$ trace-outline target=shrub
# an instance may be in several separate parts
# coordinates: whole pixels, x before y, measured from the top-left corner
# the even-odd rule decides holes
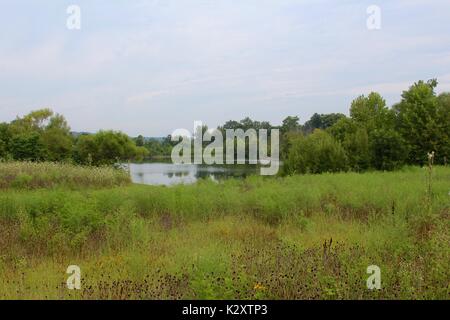
[[[315,130],[310,136],[297,135],[292,137],[290,142],[291,146],[289,150],[287,158],[283,165],[283,170],[284,174],[306,173],[336,172],[348,169],[347,168],[347,156],[341,144],[334,139],[330,134],[322,130]]]

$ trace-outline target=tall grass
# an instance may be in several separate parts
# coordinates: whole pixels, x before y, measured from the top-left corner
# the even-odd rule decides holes
[[[44,162],[0,162],[0,189],[12,188],[19,189],[28,189],[62,187],[72,188],[76,189],[90,187],[110,187],[120,185],[125,185],[130,183],[130,177],[125,171],[108,167],[86,167],[69,164]]]
[[[228,180],[220,183],[202,181],[194,185],[169,187],[132,185],[108,188],[65,188],[63,182],[59,188],[29,190],[10,188],[0,192],[0,298],[133,299],[211,299],[349,299],[393,299],[449,298],[450,224],[450,167],[433,167],[433,182],[430,188],[427,169],[409,168],[399,172],[348,173],[296,176],[281,178],[251,177],[245,180]],[[65,287],[66,269],[72,263],[82,268],[82,291],[70,291]],[[366,268],[374,263],[382,269],[382,290],[369,291],[366,287]]]

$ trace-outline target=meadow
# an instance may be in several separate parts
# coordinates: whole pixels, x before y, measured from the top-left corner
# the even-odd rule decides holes
[[[393,172],[342,173],[280,177],[250,177],[244,180],[231,179],[218,183],[207,180],[192,185],[162,186],[133,185],[125,172],[117,169],[82,167],[65,164],[0,162],[0,299],[33,299],[448,299],[450,295],[450,167],[435,166],[430,173],[429,168],[409,167]],[[81,269],[81,290],[68,290],[66,284],[68,265],[78,265]],[[372,264],[381,268],[381,290],[367,290],[367,268]]]

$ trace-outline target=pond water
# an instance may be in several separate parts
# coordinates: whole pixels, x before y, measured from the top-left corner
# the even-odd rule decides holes
[[[193,184],[200,179],[210,179],[214,181],[218,181],[230,178],[244,178],[250,175],[259,174],[259,167],[254,165],[225,165],[221,166],[217,165],[212,165],[178,164],[159,162],[150,162],[146,163],[130,163],[130,172],[133,183],[141,184],[156,185]]]

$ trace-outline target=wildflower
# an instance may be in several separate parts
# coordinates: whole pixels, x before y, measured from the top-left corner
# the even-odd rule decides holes
[[[435,152],[433,151],[428,153],[427,152],[428,158],[428,162],[430,170],[431,170],[434,162]]]
[[[257,283],[254,285],[254,290],[265,290],[265,286],[261,285],[263,284]]]

